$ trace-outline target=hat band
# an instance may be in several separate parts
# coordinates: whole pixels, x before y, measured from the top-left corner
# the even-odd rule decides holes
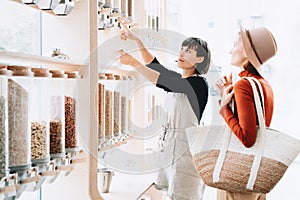
[[[255,56],[256,56],[258,60],[261,65],[263,64],[259,56],[258,55],[254,45],[253,46],[252,40],[250,34],[248,30],[246,30],[246,33],[249,40],[251,46],[255,54]]]

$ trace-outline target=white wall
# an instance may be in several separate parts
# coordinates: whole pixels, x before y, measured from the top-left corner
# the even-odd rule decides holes
[[[79,0],[81,1],[75,2],[75,6],[71,12],[68,16],[53,16],[43,12],[42,21],[42,56],[50,56],[52,52],[53,48],[60,48],[62,52],[66,53],[70,58],[72,60],[84,63],[84,61],[88,58],[89,54],[89,32],[88,9],[88,0]]]
[[[297,58],[300,50],[300,41],[299,37],[300,31],[300,21],[299,15],[300,3],[296,0],[277,1],[265,0],[247,0],[243,1],[237,0],[211,0],[213,1],[199,0],[175,1],[170,0],[167,2],[178,5],[171,12],[177,12],[177,18],[169,19],[169,21],[178,22],[175,27],[170,23],[168,28],[172,29],[188,36],[197,36],[207,40],[212,52],[212,61],[214,65],[218,65],[223,67],[223,75],[237,68],[230,66],[230,59],[229,50],[233,47],[233,42],[239,30],[238,19],[249,28],[254,25],[264,25],[270,29],[276,39],[278,47],[278,54],[265,64],[269,66],[270,73],[265,75],[271,83],[275,93],[275,111],[272,126],[288,132],[295,137],[300,138],[298,131],[297,122],[300,118],[299,112],[294,112],[298,105],[298,101],[300,94],[295,88],[295,84],[299,78],[300,62]],[[255,23],[249,19],[252,16],[261,16],[263,21]]]
[[[88,0],[81,0],[76,2],[75,3],[75,7],[68,16],[60,16],[60,17],[47,14],[43,14],[42,20],[42,36],[43,34],[42,43],[42,53],[45,57],[51,55],[53,48],[60,48],[62,52],[68,54],[71,60],[85,65],[89,55],[89,29],[90,31],[89,22],[89,15]],[[84,200],[89,199],[88,176],[88,163],[77,165],[68,177],[60,176],[53,184],[43,184],[42,189],[42,200],[65,199]],[[81,102],[78,103],[79,107],[79,130],[78,130],[81,147],[86,151],[89,144],[88,137],[89,139],[89,119],[90,115],[88,106],[89,102],[89,93],[87,81],[88,78],[87,69],[83,69],[83,79],[79,81],[83,83],[80,87],[80,94],[79,92]]]
[[[230,65],[230,58],[229,51],[238,32],[238,19],[242,20],[247,26],[263,24],[271,30],[277,42],[278,48],[277,55],[268,62],[262,69],[269,69],[269,73],[265,73],[268,81],[271,83],[275,94],[275,108],[271,127],[281,130],[299,139],[300,135],[298,125],[300,119],[299,106],[300,93],[298,88],[300,77],[300,63],[298,58],[300,50],[300,41],[299,37],[300,31],[300,16],[299,12],[300,8],[300,3],[296,0],[275,1],[269,0],[246,0],[242,1],[238,0],[213,0],[209,1],[203,0],[195,0],[177,1],[169,0],[168,2],[174,4],[178,3],[177,10],[178,17],[170,20],[179,22],[175,25],[168,28],[176,30],[188,36],[195,35],[208,41],[210,47],[212,52],[212,62],[223,67],[221,76],[236,68]],[[284,177],[269,195],[270,200],[277,200],[285,198],[294,200],[299,199],[300,194],[299,177],[299,161],[296,161],[288,170]],[[252,16],[262,16],[262,21],[258,23],[253,23],[248,19]],[[213,27],[209,26],[213,24]],[[167,24],[172,25],[172,23]]]

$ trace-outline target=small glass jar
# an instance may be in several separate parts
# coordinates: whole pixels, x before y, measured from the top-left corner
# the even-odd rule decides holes
[[[106,106],[105,99],[105,90],[106,86],[107,78],[104,73],[99,73],[98,76],[98,115],[98,143],[99,145],[103,143],[105,140],[105,104]]]
[[[40,68],[32,68],[32,72],[34,73],[33,86],[32,84],[31,95],[32,99],[30,108],[31,110],[31,161],[33,166],[39,166],[39,172],[42,172],[46,170],[46,166],[50,159],[50,142],[49,125],[50,103],[50,93],[49,95],[50,87],[50,83],[52,75],[48,69]]]
[[[63,70],[50,70],[50,73],[52,73],[51,85],[50,98],[50,155],[51,159],[59,158],[63,158],[65,155],[65,114],[64,110],[65,82],[66,77],[67,79],[67,74],[65,74]]]
[[[9,171],[8,162],[8,76],[12,75],[11,74],[11,71],[1,67],[0,72],[0,180],[8,175]]]
[[[113,115],[113,136],[115,137],[119,137],[121,134],[121,88],[122,90],[121,85],[122,77],[119,75],[114,75],[115,80],[113,81],[114,97]]]
[[[9,147],[9,164],[10,172],[13,173],[17,172],[20,178],[24,173],[31,168],[31,141],[30,115],[31,95],[32,81],[33,73],[29,67],[19,66],[8,66],[8,69],[13,71],[13,76],[8,79],[8,107]]]
[[[65,93],[65,143],[66,153],[70,153],[73,154],[79,151],[78,140],[77,125],[78,101],[78,81],[80,77],[79,73],[77,72],[70,72],[65,72],[67,75],[66,83],[65,88],[66,88]]]

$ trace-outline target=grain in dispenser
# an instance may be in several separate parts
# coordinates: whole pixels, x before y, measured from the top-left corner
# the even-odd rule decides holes
[[[129,134],[132,134],[134,131],[134,122],[135,118],[134,111],[134,93],[135,87],[134,85],[135,81],[135,77],[133,76],[129,76],[129,91],[128,108],[128,128]]]
[[[99,73],[98,76],[98,115],[98,143],[99,145],[105,142],[105,104],[106,106],[105,99],[105,90],[107,82],[107,78],[104,73]]]
[[[0,71],[0,180],[8,175],[9,171],[8,164],[8,78],[10,74],[11,76],[11,71],[6,69],[7,68],[1,68]]]
[[[108,73],[104,75],[108,76],[107,77],[107,82],[105,90],[105,125],[105,137],[106,141],[111,141],[109,140],[113,138],[113,113],[114,97],[114,93],[113,82],[115,79],[113,74]]]
[[[121,90],[121,130],[122,136],[125,136],[127,133],[128,135],[128,108],[129,84],[129,79],[127,75],[126,75],[122,77]]]
[[[113,82],[114,94],[114,98],[113,115],[113,135],[116,140],[121,134],[121,89],[122,89],[121,85],[122,77],[119,75],[114,75],[115,80]]]
[[[29,108],[31,99],[31,94],[33,71],[32,73],[31,68],[22,66],[8,66],[8,69],[14,71],[12,75],[8,80],[8,117],[9,149],[9,167],[11,173],[17,173],[21,179],[31,167],[31,135],[30,112]]]

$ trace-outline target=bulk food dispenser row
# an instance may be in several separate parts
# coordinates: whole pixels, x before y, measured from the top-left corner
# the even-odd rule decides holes
[[[133,108],[134,100],[133,95],[134,89],[135,77],[133,76],[121,75],[109,73],[99,73],[98,88],[98,125],[99,123],[98,137],[99,149],[105,149],[123,142],[133,133],[134,129],[133,123],[134,119],[134,112]]]
[[[8,198],[19,197],[24,190],[34,191],[39,189],[42,183],[52,183],[60,173],[66,175],[72,170],[71,161],[79,152],[78,136],[77,127],[77,109],[78,89],[77,85],[80,78],[79,72],[72,72],[60,70],[51,70],[43,68],[34,68],[22,66],[2,66],[0,69],[0,192],[1,198]]]

